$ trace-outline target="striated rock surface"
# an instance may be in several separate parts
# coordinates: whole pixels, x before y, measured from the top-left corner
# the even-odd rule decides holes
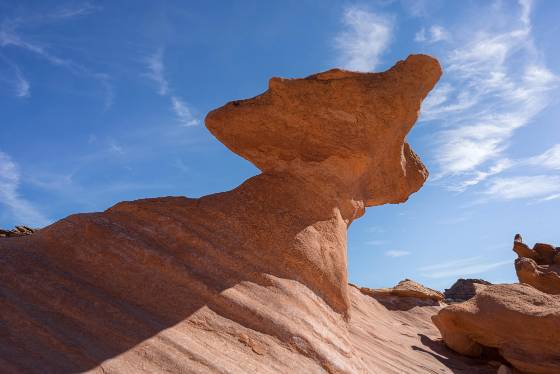
[[[431,289],[409,279],[402,280],[395,286],[391,288],[386,288],[372,289],[363,287],[359,290],[365,294],[374,297],[394,296],[401,297],[407,297],[437,301],[443,301],[444,295],[438,291]]]
[[[450,305],[431,318],[440,331],[445,342],[450,348],[461,354],[474,357],[496,352],[518,370],[529,373],[560,373],[560,297],[543,293],[530,286],[521,284],[501,285],[479,286],[476,295],[465,303]]]
[[[405,279],[392,288],[382,288],[374,289],[363,287],[358,289],[364,294],[373,298],[388,309],[393,311],[402,310],[411,310],[416,307],[435,306],[440,306],[440,302],[443,298],[443,294],[439,292],[426,287],[409,279]]]
[[[6,230],[0,229],[0,238],[4,238],[17,237],[29,235],[33,234],[36,230],[28,227],[26,226],[16,226],[14,229],[10,230]]]
[[[383,73],[360,73],[332,70],[302,79],[271,79],[268,91],[252,99],[236,101],[209,113],[205,122],[210,131],[230,149],[257,165],[263,171],[233,190],[196,199],[169,197],[120,203],[102,213],[72,215],[28,237],[0,239],[0,372],[58,373],[63,372],[129,373],[134,372],[205,373],[209,372],[308,373],[393,373],[452,372],[450,366],[468,368],[463,360],[443,350],[428,319],[440,307],[432,306],[392,312],[375,300],[347,285],[346,237],[348,225],[363,214],[366,206],[403,202],[423,185],[428,171],[404,139],[418,117],[420,105],[442,72],[435,58],[415,54]],[[486,372],[487,367],[471,363],[470,372]]]
[[[543,292],[551,294],[560,294],[560,249],[549,244],[537,243],[532,249],[522,242],[521,236],[518,234],[515,239],[513,249],[519,256],[515,261],[515,267],[519,282],[528,284]]]
[[[480,284],[483,285],[491,285],[491,283],[481,279],[464,279],[460,278],[449,289],[445,289],[444,296],[446,301],[455,302],[461,302],[467,300],[471,298],[475,295],[476,291],[476,285]]]

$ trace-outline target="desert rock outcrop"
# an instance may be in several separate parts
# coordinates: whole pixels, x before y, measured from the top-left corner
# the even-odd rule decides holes
[[[444,295],[438,291],[431,289],[409,279],[402,280],[395,286],[391,288],[383,288],[373,289],[364,287],[360,288],[360,291],[365,294],[374,297],[394,296],[401,297],[407,297],[437,301],[443,301]]]
[[[515,267],[519,282],[528,284],[543,292],[551,294],[560,294],[560,249],[548,244],[538,243],[534,245],[532,249],[521,241],[521,237],[515,237],[513,249],[519,256],[515,261]]]
[[[439,292],[426,287],[409,279],[406,279],[399,282],[396,286],[389,288],[381,288],[373,289],[364,287],[358,288],[362,294],[366,295],[371,297],[388,309],[395,311],[411,310],[418,307],[433,306],[440,306],[440,302],[443,298],[443,294]]]
[[[428,172],[404,139],[418,117],[421,102],[441,76],[439,62],[426,55],[413,55],[383,73],[360,73],[332,70],[302,79],[271,78],[268,91],[252,99],[235,101],[209,113],[205,125],[226,147],[257,165],[263,173],[249,179],[234,190],[194,199],[171,197],[122,202],[104,212],[72,215],[29,236],[0,240],[0,372],[154,372],[363,373],[447,371],[429,344],[437,334],[428,321],[437,308],[391,313],[379,303],[347,285],[346,237],[348,225],[363,214],[366,206],[403,202],[422,186]],[[402,323],[406,336],[394,331]]]
[[[446,307],[432,318],[447,345],[457,352],[468,356],[477,357],[489,351],[495,350],[514,367],[522,372],[535,373],[556,373],[560,372],[560,306],[560,296],[545,294],[525,284],[479,286],[476,295],[468,301]]]
[[[36,230],[28,227],[26,226],[16,226],[14,229],[10,230],[6,230],[0,229],[0,238],[4,238],[17,237],[29,235],[33,234]]]
[[[491,285],[491,283],[481,279],[464,279],[460,278],[449,289],[445,289],[444,294],[446,301],[453,302],[460,302],[465,301],[475,296],[476,290],[476,284],[487,285]]]

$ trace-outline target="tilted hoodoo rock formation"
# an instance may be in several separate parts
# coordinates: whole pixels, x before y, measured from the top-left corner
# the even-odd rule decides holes
[[[170,197],[119,203],[105,212],[70,216],[28,237],[0,239],[0,372],[161,372],[356,373],[451,372],[446,363],[465,368],[460,358],[448,357],[430,342],[438,335],[428,319],[440,307],[428,306],[420,310],[391,312],[373,299],[347,285],[346,228],[370,206],[402,202],[422,186],[428,173],[404,139],[416,120],[421,103],[440,77],[441,69],[435,58],[416,54],[383,73],[360,73],[332,70],[302,79],[271,79],[268,91],[254,98],[232,102],[208,114],[205,125],[225,146],[257,165],[263,173],[247,180],[234,190],[198,198]]]
[[[560,294],[560,249],[548,244],[538,243],[534,245],[533,250],[523,243],[520,235],[518,233],[514,241],[513,251],[517,253],[518,257],[515,261],[515,267],[519,282],[528,284],[543,292],[551,294]]]

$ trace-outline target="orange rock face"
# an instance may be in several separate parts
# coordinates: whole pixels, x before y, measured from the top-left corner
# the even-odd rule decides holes
[[[528,284],[543,292],[551,294],[560,294],[560,249],[556,248],[549,244],[536,243],[532,249],[530,248],[520,240],[515,240],[513,249],[519,256],[515,262],[515,267],[519,282]]]
[[[0,239],[0,372],[178,372],[256,372],[261,373],[328,372],[335,373],[402,372],[402,367],[422,367],[411,372],[445,370],[445,366],[431,355],[413,350],[411,344],[423,344],[417,336],[403,338],[410,354],[397,365],[370,358],[373,347],[357,347],[378,328],[373,321],[363,322],[360,312],[381,306],[347,286],[346,236],[349,223],[363,214],[366,206],[402,202],[421,187],[427,176],[427,171],[404,139],[416,120],[421,103],[442,73],[436,59],[416,54],[383,73],[356,73],[333,70],[302,79],[271,79],[269,91],[252,99],[232,102],[208,114],[206,126],[222,143],[260,168],[263,173],[247,180],[235,190],[194,199],[171,197],[120,203],[102,213],[72,215],[28,237]]]
[[[490,348],[497,349],[501,356],[519,370],[529,373],[556,373],[560,372],[560,315],[560,297],[543,293],[527,285],[513,284],[503,285],[477,285],[476,295],[468,301],[446,307],[432,318],[447,345],[458,353],[475,357],[479,356]]]
[[[402,280],[395,286],[391,288],[372,289],[363,287],[359,289],[365,294],[375,297],[390,296],[407,297],[432,300],[437,302],[443,300],[444,296],[441,292],[431,289],[409,279]]]

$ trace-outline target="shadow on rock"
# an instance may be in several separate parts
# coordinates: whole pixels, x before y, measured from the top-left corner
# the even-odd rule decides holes
[[[407,311],[411,309],[417,307],[434,306],[438,306],[441,304],[436,300],[426,299],[422,299],[414,297],[391,296],[387,296],[375,295],[376,296],[371,296],[389,310],[393,311],[397,310],[402,311]]]
[[[495,374],[497,368],[500,364],[499,360],[494,361],[495,365],[491,365],[487,362],[494,360],[473,359],[457,354],[447,347],[441,339],[434,340],[423,334],[418,334],[422,344],[431,350],[428,350],[422,347],[414,346],[411,349],[422,352],[430,355],[447,367],[454,373]]]

